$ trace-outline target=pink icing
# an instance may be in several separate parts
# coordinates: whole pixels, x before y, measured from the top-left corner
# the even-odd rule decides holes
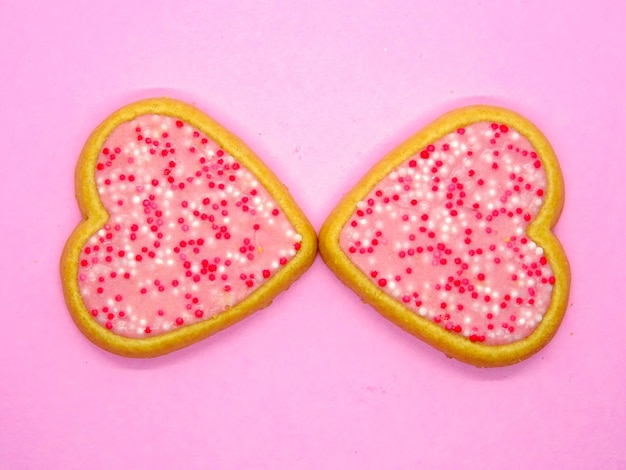
[[[546,186],[546,175],[540,160],[527,139],[506,125],[480,122],[458,130],[433,143],[399,166],[376,185],[368,195],[357,204],[357,209],[341,232],[340,245],[357,267],[386,293],[419,315],[452,332],[486,344],[507,344],[527,337],[538,325],[550,304],[554,274],[540,247],[527,236],[526,229],[541,207]]]
[[[78,275],[79,287],[85,306],[98,323],[120,335],[135,338],[161,334],[211,317],[237,304],[265,282],[294,256],[300,245],[301,238],[277,204],[252,173],[210,139],[183,121],[160,115],[143,115],[116,128],[107,139],[98,158],[95,173],[99,196],[109,215],[106,225],[91,237],[81,252]]]

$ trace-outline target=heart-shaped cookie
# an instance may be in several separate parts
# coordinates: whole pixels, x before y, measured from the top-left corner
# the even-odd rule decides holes
[[[133,357],[147,357],[165,354],[200,340],[269,305],[274,297],[291,285],[313,262],[317,248],[315,232],[284,186],[256,155],[239,139],[195,107],[173,99],[159,98],[136,102],[114,113],[95,129],[85,145],[76,169],[76,192],[83,219],[69,238],[62,256],[61,271],[65,298],[73,319],[84,334],[97,345],[116,354]]]
[[[325,222],[320,233],[320,252],[325,262],[345,284],[388,319],[451,357],[482,367],[509,365],[527,358],[547,344],[555,333],[566,310],[570,281],[569,266],[562,247],[551,231],[559,216],[563,205],[563,181],[556,157],[548,141],[532,123],[512,111],[492,106],[472,106],[453,111],[434,121],[384,157],[344,198]]]

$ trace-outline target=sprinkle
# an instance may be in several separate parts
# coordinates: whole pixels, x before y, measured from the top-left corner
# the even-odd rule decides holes
[[[213,141],[181,120],[159,115],[145,115],[120,126],[108,137],[96,164],[97,182],[107,187],[105,192],[100,188],[100,196],[111,222],[94,234],[83,247],[79,263],[79,286],[87,309],[98,323],[120,335],[130,337],[153,336],[215,316],[239,302],[266,282],[295,255],[301,246],[302,239],[267,191],[250,171]],[[238,283],[232,281],[245,273],[245,281]],[[113,158],[117,155],[133,155],[133,158]]]
[[[550,303],[552,287],[556,281],[549,261],[524,232],[543,204],[547,179],[541,163],[528,140],[503,123],[476,123],[456,131],[422,149],[386,176],[359,203],[340,235],[340,245],[356,265],[381,289],[415,312],[453,333],[467,337],[470,341],[491,344],[506,344],[527,337],[541,320]],[[517,321],[526,315],[536,321]],[[519,282],[528,278],[528,288]]]

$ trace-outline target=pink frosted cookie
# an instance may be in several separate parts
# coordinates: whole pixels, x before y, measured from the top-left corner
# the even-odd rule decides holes
[[[472,106],[446,114],[406,141],[379,162],[341,202],[325,223],[320,233],[320,252],[325,261],[341,280],[391,321],[450,356],[477,366],[503,366],[520,361],[534,354],[552,339],[565,313],[570,283],[569,266],[563,250],[551,231],[561,212],[563,201],[563,183],[557,160],[547,140],[530,122],[513,112],[496,107]]]
[[[287,288],[311,265],[316,253],[315,232],[286,189],[265,165],[239,139],[194,107],[178,101],[163,98],[136,102],[114,113],[95,130],[85,145],[76,170],[76,189],[83,220],[69,238],[62,257],[61,268],[65,298],[74,321],[87,337],[102,348],[123,356],[146,357],[165,354],[200,340],[269,305],[274,297]]]

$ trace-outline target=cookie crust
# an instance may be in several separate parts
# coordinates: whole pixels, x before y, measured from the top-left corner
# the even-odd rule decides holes
[[[543,133],[529,121],[520,115],[507,109],[488,105],[476,105],[453,110],[432,122],[397,147],[379,161],[341,201],[322,226],[319,236],[319,250],[324,261],[342,282],[385,317],[408,332],[453,358],[480,367],[493,367],[510,365],[528,358],[543,348],[554,336],[566,312],[570,283],[570,269],[564,250],[552,231],[562,211],[564,198],[564,186],[561,172],[555,153]],[[544,254],[553,268],[556,280],[550,305],[542,320],[531,335],[514,343],[503,345],[484,345],[473,342],[466,338],[449,332],[427,319],[421,317],[382,291],[358,268],[350,260],[339,244],[340,233],[356,209],[356,204],[366,196],[376,184],[399,165],[417,154],[420,150],[457,129],[482,121],[503,123],[515,129],[527,138],[536,151],[544,167],[547,180],[547,188],[544,202],[538,214],[528,227],[527,236],[544,250]]]
[[[304,273],[314,261],[317,251],[316,234],[313,228],[286,188],[272,172],[243,141],[197,108],[184,102],[169,98],[153,98],[132,103],[113,113],[92,132],[83,148],[76,167],[75,176],[76,197],[83,219],[71,234],[63,250],[60,267],[64,295],[70,314],[80,330],[90,341],[109,352],[128,357],[153,357],[167,354],[197,342],[230,326],[256,311],[267,307],[277,295],[284,291]],[[234,157],[251,172],[272,196],[295,229],[302,237],[301,247],[293,259],[274,274],[271,278],[238,304],[206,320],[159,335],[145,338],[129,338],[120,336],[98,324],[89,313],[79,292],[78,271],[80,253],[89,238],[107,222],[109,216],[99,197],[95,179],[95,169],[99,153],[110,134],[120,125],[144,114],[155,114],[173,117],[185,121],[213,140],[223,149]]]

